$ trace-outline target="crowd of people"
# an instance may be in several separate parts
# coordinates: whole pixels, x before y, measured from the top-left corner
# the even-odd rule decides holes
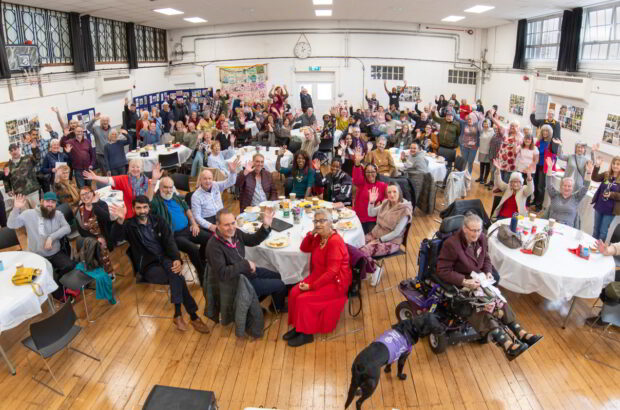
[[[359,250],[368,257],[387,255],[399,250],[416,205],[407,199],[395,178],[429,170],[424,156],[430,152],[445,158],[448,175],[459,154],[471,175],[476,158],[480,164],[479,182],[500,198],[492,216],[499,219],[541,210],[545,196],[549,198],[548,216],[568,225],[579,226],[578,207],[593,180],[601,183],[593,199],[595,213],[594,238],[605,240],[611,220],[620,213],[620,157],[615,157],[605,172],[594,145],[591,159],[586,158],[586,144],[577,144],[573,155],[562,152],[561,129],[551,109],[542,121],[531,115],[531,128],[512,121],[504,127],[496,106],[485,111],[480,100],[472,107],[463,99],[439,97],[421,108],[419,99],[413,110],[399,107],[400,88],[387,89],[387,109],[373,93],[364,109],[342,104],[316,120],[311,95],[302,87],[299,110],[291,108],[287,86],[273,86],[266,101],[242,101],[219,91],[200,102],[180,96],[142,113],[125,98],[122,128],[111,127],[109,117],[97,113],[84,129],[75,119],[65,123],[56,107],[62,138],[48,123],[49,142],[34,129],[22,143],[9,145],[10,158],[1,175],[6,190],[16,197],[8,221],[9,228],[26,227],[29,250],[50,260],[57,278],[76,268],[61,240],[72,230],[56,206],[67,203],[75,215],[80,235],[98,240],[105,269],[112,279],[114,274],[108,255],[122,239],[129,242],[132,267],[147,282],[169,284],[175,309],[174,324],[182,332],[188,328],[181,311],[183,305],[195,330],[208,333],[208,327],[197,314],[198,308],[183,278],[180,251],[187,254],[204,287],[207,273],[224,282],[246,276],[259,299],[272,295],[274,312],[287,312],[291,330],[283,336],[290,346],[300,346],[313,340],[313,334],[333,331],[344,306],[352,276],[349,251],[341,235],[334,228],[331,212],[315,211],[312,230],[304,237],[299,251],[312,254],[308,277],[288,290],[279,273],[265,269],[245,257],[245,248],[260,245],[270,233],[274,212],[265,210],[260,230],[250,235],[237,228],[234,215],[224,206],[223,193],[230,189],[238,198],[240,211],[279,197],[275,177],[265,169],[265,156],[257,152],[247,164],[240,164],[236,149],[249,145],[278,147],[275,168],[285,178],[283,191],[300,199],[321,195],[336,208],[351,206],[362,224],[366,244]],[[467,275],[472,269],[491,274],[487,245],[478,220],[470,219],[448,247],[455,252],[440,259],[439,272],[447,281],[459,286],[476,287]],[[190,175],[197,178],[197,189],[183,198],[158,164],[147,174],[142,159],[127,160],[126,148],[169,142],[184,144],[192,151]],[[123,192],[123,206],[108,205],[92,190],[92,181]],[[526,345],[534,342],[537,336],[521,331],[509,306],[504,307],[504,321]],[[490,332],[503,344],[505,335],[493,333],[499,325],[483,315],[470,318],[482,332]],[[559,158],[568,162],[567,170],[558,190],[550,179]],[[398,170],[390,150],[398,146],[403,167]],[[469,247],[481,249],[475,260],[464,263]],[[320,144],[328,139],[333,150],[319,150]],[[294,155],[285,167],[282,159],[289,150]],[[372,275],[374,284],[382,274],[379,267]],[[522,347],[505,344],[509,354]]]

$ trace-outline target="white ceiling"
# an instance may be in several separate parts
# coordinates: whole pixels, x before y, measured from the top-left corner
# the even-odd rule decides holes
[[[462,27],[487,28],[523,18],[528,18],[560,12],[565,9],[599,3],[601,0],[435,0],[431,1],[411,0],[333,0],[333,17],[315,18],[312,0],[108,0],[9,0],[9,2],[63,11],[72,11],[123,21],[132,21],[137,23],[167,29],[193,27],[202,25],[185,22],[184,17],[201,17],[209,21],[206,25],[269,21],[331,20],[362,20],[407,22],[416,23],[454,25]],[[464,13],[464,9],[477,5],[494,5],[496,9],[480,14]],[[168,7],[183,11],[183,15],[169,16],[153,13],[152,9]],[[442,23],[441,19],[449,15],[458,15],[467,17],[457,23]],[[318,6],[315,8],[329,8],[329,6]]]

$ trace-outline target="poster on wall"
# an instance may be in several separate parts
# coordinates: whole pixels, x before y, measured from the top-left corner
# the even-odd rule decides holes
[[[408,86],[401,89],[402,93],[400,94],[399,101],[402,102],[415,102],[420,99],[420,87]]]
[[[509,112],[516,115],[523,116],[525,102],[525,98],[526,97],[513,94],[510,95],[509,108]]]
[[[242,100],[264,100],[268,98],[268,90],[266,85],[267,77],[267,64],[259,64],[250,66],[219,67],[219,72],[222,92],[230,94],[231,98],[238,98]]]
[[[620,146],[620,115],[614,114],[608,114],[605,126],[602,140],[606,143],[618,146]]]
[[[29,133],[31,129],[38,129],[40,125],[38,115],[28,115],[9,120],[5,122],[7,134],[9,140],[9,144],[16,143],[21,143],[24,137]]]
[[[576,132],[580,132],[582,124],[584,108],[570,105],[562,104],[559,109],[558,120],[560,123],[561,127]],[[549,103],[549,109],[553,109],[557,112],[555,103]]]
[[[95,110],[96,109],[92,108],[91,109],[85,110],[81,112],[73,114],[71,114],[69,120],[77,120],[84,129],[88,123],[95,117]]]

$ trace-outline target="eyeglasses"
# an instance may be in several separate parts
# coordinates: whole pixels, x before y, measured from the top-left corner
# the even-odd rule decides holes
[[[318,219],[313,221],[315,225],[322,224],[323,224],[327,222],[327,219]]]
[[[86,198],[92,195],[93,195],[93,193],[89,191],[87,192],[85,192],[80,195],[81,198]]]
[[[377,172],[373,170],[374,171],[366,171],[365,174],[376,174]]]
[[[474,229],[467,227],[469,226],[464,225],[464,226],[467,230],[472,232],[475,233],[480,233],[482,232],[482,228],[478,229]]]

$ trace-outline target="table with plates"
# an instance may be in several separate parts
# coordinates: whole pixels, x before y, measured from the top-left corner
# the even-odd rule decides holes
[[[491,235],[488,241],[488,248],[492,264],[499,273],[501,286],[513,292],[527,294],[535,292],[552,301],[567,301],[572,299],[571,307],[564,324],[572,312],[576,298],[597,298],[603,288],[615,278],[615,263],[613,257],[590,252],[589,261],[568,252],[580,245],[593,246],[595,242],[594,238],[584,232],[556,222],[546,253],[542,256],[522,253],[520,249],[511,249],[502,244],[497,237],[497,233]],[[519,223],[526,228],[536,224],[537,232],[542,232],[548,224],[547,220],[538,218],[532,223],[528,219]],[[510,224],[510,219],[504,219],[493,224],[487,231],[491,232],[500,224]],[[526,241],[532,235],[523,235]]]
[[[53,269],[51,263],[46,259],[34,253],[22,251],[2,252],[0,258],[5,268],[0,273],[0,333],[18,326],[24,321],[42,313],[41,304],[48,300],[48,296],[59,287],[53,279]],[[28,285],[15,286],[12,282],[12,278],[16,271],[16,266],[20,262],[26,267],[40,269],[41,273],[34,282],[40,286],[41,292],[40,297],[35,293],[32,286]],[[15,369],[0,345],[0,352],[13,374],[15,374]]]
[[[159,158],[159,155],[178,153],[179,161],[178,165],[185,163],[190,157],[192,153],[192,150],[186,146],[182,145],[174,146],[167,148],[163,144],[154,146],[154,149],[144,151],[148,153],[148,157],[142,157],[139,150],[134,151],[130,151],[126,154],[127,160],[137,159],[135,158],[142,159],[143,163],[143,170],[146,172],[151,172],[158,162]]]
[[[596,182],[591,182],[588,192],[579,205],[578,213],[581,221],[581,230],[591,235],[593,233],[594,217],[594,205],[591,204],[594,195],[600,184]],[[554,172],[552,179],[556,190],[561,191],[561,181],[564,176],[564,172]],[[545,206],[548,206],[549,199],[547,194],[546,196],[545,201]]]
[[[264,156],[264,168],[269,172],[275,172],[276,168],[277,152],[278,148],[274,147],[265,147],[261,146],[257,147],[251,146],[243,147],[236,150],[236,155],[226,161],[230,162],[234,161],[238,154],[240,161],[238,172],[243,168],[248,161],[252,161],[253,157],[257,152]],[[288,149],[281,159],[281,167],[287,167],[292,163],[293,155]]]
[[[257,247],[245,247],[246,258],[255,262],[257,266],[266,268],[280,273],[285,284],[296,284],[309,274],[309,253],[303,253],[300,249],[302,240],[313,228],[313,214],[304,211],[299,224],[294,224],[293,217],[283,218],[283,211],[277,209],[275,217],[293,225],[292,227],[281,232],[271,231],[270,236]],[[347,244],[357,247],[365,245],[364,233],[360,222],[356,214],[350,210],[350,218],[340,220],[333,225]],[[282,238],[288,241],[288,245],[281,248],[273,248],[267,245],[272,241]],[[338,223],[350,221],[353,229],[345,230],[338,228]],[[321,200],[322,207],[331,208],[332,204]],[[279,205],[279,201],[271,201],[272,205]],[[293,205],[300,203],[300,201],[295,201]],[[244,212],[241,216],[248,215]]]
[[[434,181],[442,181],[445,179],[447,172],[445,161],[442,157],[432,156],[426,153],[425,158],[428,165],[428,171],[433,177]],[[400,148],[390,148],[389,151],[392,156],[395,166],[401,173],[404,169],[404,164],[401,160],[400,155]],[[408,156],[409,150],[404,150]]]

